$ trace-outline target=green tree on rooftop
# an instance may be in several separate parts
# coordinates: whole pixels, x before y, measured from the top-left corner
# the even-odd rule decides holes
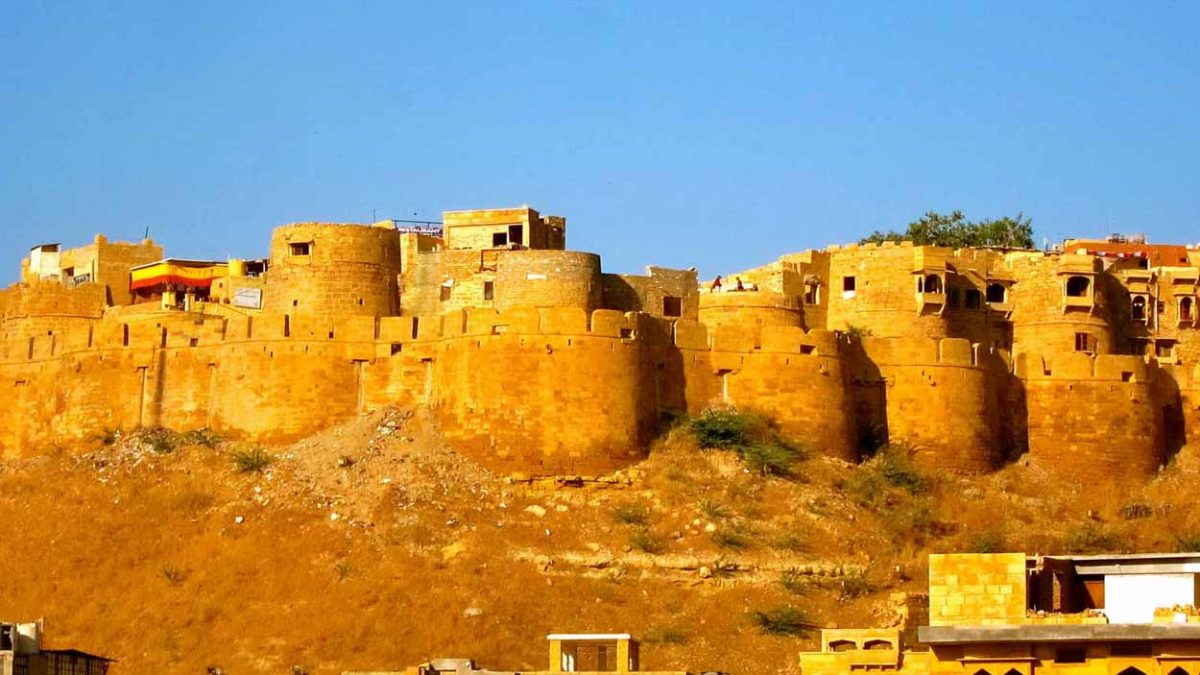
[[[920,219],[909,224],[906,231],[874,231],[859,243],[881,243],[887,241],[911,241],[917,245],[933,245],[957,248],[968,247],[1016,248],[1030,249],[1034,247],[1032,220],[1020,212],[1014,217],[1007,216],[997,219],[991,219],[974,222],[967,220],[961,211],[956,210],[946,216],[930,210]]]

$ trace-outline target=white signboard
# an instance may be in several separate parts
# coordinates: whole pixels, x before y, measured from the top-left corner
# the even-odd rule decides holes
[[[235,288],[234,292],[233,305],[237,307],[253,309],[262,309],[262,302],[263,292],[261,288]]]
[[[1155,608],[1168,608],[1177,605],[1192,605],[1195,601],[1195,574],[1109,574],[1104,576],[1105,602],[1104,611],[1111,624],[1141,623],[1153,623]]]

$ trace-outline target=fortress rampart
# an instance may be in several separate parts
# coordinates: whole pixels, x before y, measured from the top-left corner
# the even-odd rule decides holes
[[[10,404],[0,409],[0,451],[11,456],[89,441],[109,430],[160,426],[183,430],[206,428],[267,443],[295,440],[362,412],[388,405],[428,406],[451,443],[488,467],[510,474],[593,474],[616,469],[644,455],[664,420],[720,403],[762,412],[787,436],[817,452],[854,462],[884,443],[903,444],[925,466],[961,472],[989,471],[1026,449],[1034,462],[1062,475],[1092,479],[1151,476],[1180,446],[1200,439],[1200,380],[1195,308],[1200,273],[1182,265],[1161,270],[1124,258],[1113,261],[1077,243],[1064,252],[957,250],[900,243],[838,247],[789,255],[762,267],[727,276],[723,285],[700,283],[694,270],[649,269],[645,275],[605,274],[598,255],[565,250],[565,220],[524,208],[448,214],[444,229],[397,230],[389,221],[369,225],[297,223],[274,230],[269,260],[204,261],[164,259],[154,242],[112,243],[101,237],[80,250],[38,246],[23,265],[23,282],[0,292],[0,389]]]
[[[859,396],[877,396],[883,411],[888,441],[911,446],[917,460],[927,465],[967,472],[980,472],[992,469],[999,463],[1001,444],[997,392],[1005,375],[1002,362],[965,339],[899,338],[869,338],[863,341],[863,359],[857,365],[860,386],[866,389]]]
[[[1135,356],[1064,354],[1049,358],[1024,353],[1017,360],[1017,373],[1024,383],[1028,429],[1029,452],[1031,459],[1053,473],[1083,481],[1102,479],[1125,471],[1139,477],[1150,477],[1165,460],[1162,403],[1155,396],[1154,383],[1160,374],[1142,359]]]

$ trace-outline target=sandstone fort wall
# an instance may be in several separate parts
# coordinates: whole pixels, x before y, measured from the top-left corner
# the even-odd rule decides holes
[[[1150,477],[1182,444],[1200,441],[1200,374],[1188,356],[1200,348],[1188,310],[1200,283],[1194,270],[1178,268],[1152,284],[1149,271],[1130,262],[1105,266],[1094,255],[956,250],[903,243],[838,247],[795,254],[701,288],[694,270],[649,269],[646,275],[604,274],[595,254],[560,250],[566,222],[525,208],[448,214],[446,239],[384,227],[297,223],[274,231],[269,270],[232,271],[214,281],[210,296],[195,292],[185,311],[168,310],[148,292],[139,304],[125,303],[131,266],[158,259],[162,250],[151,242],[113,244],[104,239],[61,254],[73,274],[54,283],[26,270],[26,282],[0,292],[0,392],[10,404],[0,409],[0,452],[19,456],[93,439],[110,430],[160,426],[181,430],[205,428],[264,442],[290,442],[382,405],[428,406],[452,444],[486,466],[511,474],[590,474],[613,470],[642,456],[664,420],[719,404],[762,412],[786,436],[829,456],[854,461],[887,442],[908,447],[923,466],[965,472],[988,471],[1026,448],[1032,460],[1068,478]],[[262,308],[231,303],[234,288],[261,290]],[[1132,294],[1152,295],[1151,315],[1132,318]],[[491,245],[519,233],[520,243]]]

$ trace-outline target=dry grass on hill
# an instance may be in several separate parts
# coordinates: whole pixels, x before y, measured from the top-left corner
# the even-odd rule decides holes
[[[803,459],[788,479],[748,471],[732,452],[701,451],[682,427],[666,435],[647,461],[604,482],[581,487],[513,483],[494,476],[446,447],[426,415],[391,409],[364,417],[288,447],[265,450],[167,434],[119,439],[87,451],[0,463],[0,518],[9,523],[13,541],[0,552],[0,572],[7,581],[0,616],[15,621],[44,615],[51,644],[100,652],[118,659],[114,674],[202,673],[211,665],[232,673],[281,673],[295,666],[315,675],[350,669],[400,668],[434,656],[472,656],[488,668],[544,668],[544,634],[553,631],[630,631],[646,638],[644,665],[654,668],[718,669],[737,673],[796,672],[796,652],[815,646],[814,635],[765,635],[751,615],[791,606],[816,625],[878,625],[896,620],[888,593],[922,590],[926,553],[959,550],[1172,550],[1200,545],[1199,519],[1189,488],[1200,474],[1200,460],[1185,451],[1155,483],[1132,489],[1051,484],[1032,467],[1017,464],[991,476],[968,479],[918,473],[897,453],[857,466],[818,458]]]

